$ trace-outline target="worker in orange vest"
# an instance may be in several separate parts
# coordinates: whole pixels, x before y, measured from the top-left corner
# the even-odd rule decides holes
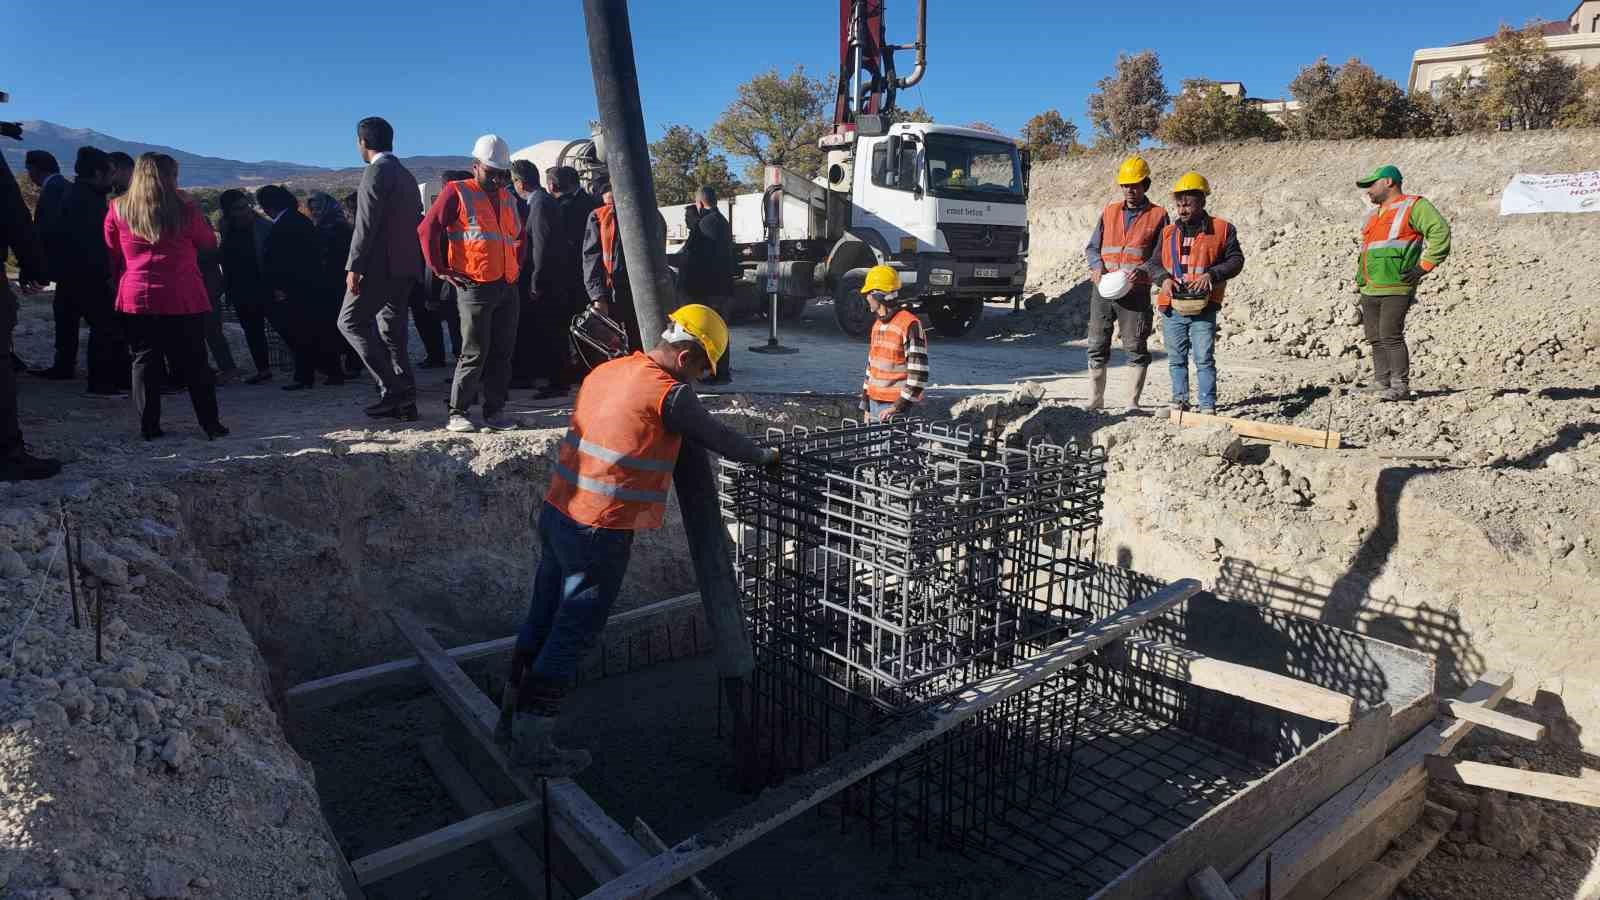
[[[1179,178],[1173,188],[1177,219],[1161,231],[1158,254],[1145,267],[1158,291],[1156,305],[1161,314],[1171,382],[1171,409],[1188,409],[1188,359],[1192,352],[1195,361],[1199,412],[1214,415],[1217,401],[1217,380],[1214,355],[1217,316],[1225,294],[1225,282],[1241,273],[1245,260],[1233,225],[1205,211],[1210,189],[1208,180],[1192,170]]]
[[[521,305],[517,288],[523,240],[522,222],[516,198],[509,189],[511,163],[507,143],[495,134],[478,137],[473,149],[473,179],[446,182],[417,229],[427,263],[438,278],[454,286],[463,339],[450,397],[447,430],[459,433],[479,431],[469,412],[482,394],[484,428],[496,431],[512,430],[519,425],[503,412],[508,396]]]
[[[1143,266],[1153,258],[1160,233],[1170,223],[1166,209],[1149,202],[1147,195],[1151,182],[1150,167],[1142,157],[1130,156],[1120,166],[1117,178],[1122,197],[1104,208],[1085,249],[1093,288],[1090,299],[1088,330],[1088,362],[1092,394],[1086,408],[1095,411],[1103,408],[1113,325],[1120,332],[1123,348],[1134,373],[1127,406],[1137,409],[1152,357],[1147,344],[1153,325],[1150,278]]]
[[[870,333],[868,364],[861,394],[861,407],[866,423],[882,421],[904,414],[922,400],[929,375],[927,341],[921,321],[900,300],[901,281],[898,272],[890,266],[878,265],[868,270],[861,290],[876,318]]]
[[[686,438],[729,460],[770,465],[777,461],[778,450],[759,447],[738,432],[715,421],[699,403],[692,385],[714,373],[728,346],[728,328],[719,315],[707,306],[691,303],[673,312],[659,342],[647,353],[639,352],[601,364],[582,383],[539,516],[537,531],[541,549],[529,613],[519,632],[496,738],[510,745],[512,764],[551,777],[569,776],[589,765],[587,751],[558,749],[552,738],[562,700],[574,681],[580,660],[599,635],[623,583],[635,531],[662,527],[680,443]]]
[[[1364,225],[1356,279],[1365,338],[1372,348],[1373,382],[1362,391],[1390,401],[1410,400],[1409,351],[1404,338],[1406,315],[1416,298],[1417,285],[1450,255],[1451,246],[1450,227],[1440,213],[1425,197],[1403,193],[1401,171],[1393,165],[1381,165],[1356,182],[1374,208]]]

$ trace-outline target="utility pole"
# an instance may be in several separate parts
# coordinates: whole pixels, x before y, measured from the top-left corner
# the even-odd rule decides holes
[[[666,314],[675,307],[675,292],[666,263],[665,234],[661,234],[626,0],[583,0],[597,104],[620,230],[641,337],[647,349],[665,329]],[[736,768],[743,783],[755,757],[743,703],[745,680],[754,668],[753,652],[740,607],[718,503],[716,482],[707,452],[687,440],[682,445],[674,472],[674,482],[707,623],[713,639],[718,671],[734,722]]]

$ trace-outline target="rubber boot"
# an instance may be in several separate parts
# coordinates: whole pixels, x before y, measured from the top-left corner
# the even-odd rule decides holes
[[[1102,409],[1104,404],[1104,397],[1107,379],[1107,368],[1092,368],[1090,372],[1091,382],[1091,397],[1084,409],[1091,411],[1096,411]]]
[[[1140,366],[1135,368],[1132,384],[1127,405],[1130,411],[1138,411],[1140,407],[1140,400],[1143,388],[1146,382],[1148,371],[1148,366]]]
[[[510,671],[503,689],[500,707],[500,714],[496,727],[494,737],[497,743],[509,748],[512,743],[512,732],[513,720],[525,674],[532,662],[532,653],[521,649],[514,649]]]
[[[571,777],[590,766],[591,757],[588,751],[580,749],[569,750],[558,748],[552,740],[557,721],[556,716],[522,711],[515,714],[513,728],[514,741],[510,760],[513,767],[527,770],[530,774],[546,777]]]

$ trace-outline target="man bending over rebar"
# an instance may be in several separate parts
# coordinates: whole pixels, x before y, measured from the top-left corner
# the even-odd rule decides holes
[[[559,749],[552,740],[561,701],[574,683],[579,662],[601,633],[625,575],[635,530],[661,527],[680,443],[685,437],[730,460],[771,465],[777,461],[778,450],[759,447],[738,432],[714,421],[698,401],[692,384],[707,374],[713,375],[728,346],[727,326],[715,310],[692,303],[672,312],[668,329],[649,353],[638,352],[597,366],[581,386],[538,521],[541,556],[533,586],[529,614],[519,633],[495,738],[510,747],[511,764],[541,776],[570,777],[590,764],[588,751]]]

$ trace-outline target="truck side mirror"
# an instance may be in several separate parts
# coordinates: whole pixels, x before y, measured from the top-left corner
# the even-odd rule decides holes
[[[1020,148],[1021,167],[1022,191],[1025,198],[1029,195],[1029,190],[1031,171],[1031,151],[1026,148]]]
[[[906,187],[899,184],[899,174],[901,170],[901,156],[903,144],[901,136],[897,135],[890,135],[887,140],[887,164],[886,180],[897,187]]]

